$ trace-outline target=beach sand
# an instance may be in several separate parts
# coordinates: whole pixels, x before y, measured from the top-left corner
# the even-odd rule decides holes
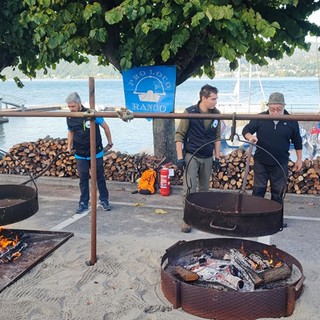
[[[75,235],[27,273],[0,293],[0,318],[8,320],[24,319],[33,320],[47,319],[58,320],[85,320],[112,319],[131,320],[136,319],[147,320],[175,320],[180,319],[193,320],[202,319],[187,313],[181,309],[173,309],[171,304],[164,296],[161,289],[160,262],[165,250],[178,241],[218,237],[193,229],[189,235],[180,232],[182,214],[181,205],[181,189],[175,188],[169,197],[163,197],[159,194],[148,196],[130,193],[136,186],[124,184],[109,184],[111,196],[112,212],[97,211],[97,240],[96,245],[97,261],[94,265],[88,266],[92,252],[92,233],[90,215],[85,215],[81,218],[73,216],[79,193],[76,181],[52,183],[48,180],[38,184],[40,209],[36,214],[28,219],[6,227],[17,229],[66,231]],[[307,197],[290,197],[285,206],[285,217],[289,227],[270,237],[249,239],[255,241],[264,240],[293,255],[303,265],[303,272],[306,278],[302,295],[296,302],[294,313],[287,319],[294,320],[307,320],[319,318],[320,273],[319,269],[320,255],[318,247],[320,220],[318,214],[318,199]]]

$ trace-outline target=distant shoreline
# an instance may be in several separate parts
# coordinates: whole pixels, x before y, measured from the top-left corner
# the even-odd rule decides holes
[[[278,76],[260,76],[260,80],[272,80],[276,81],[281,80],[299,80],[304,79],[309,80],[307,79],[313,80],[319,78],[319,82],[320,84],[320,79],[317,74],[312,76],[282,76],[284,77]],[[34,79],[24,78],[20,78],[21,81],[30,81],[34,82],[41,81],[88,81],[89,77],[71,78],[56,78],[58,77],[50,78],[45,78],[39,77]],[[236,78],[230,75],[223,77],[216,77],[212,79],[206,77],[196,78],[198,77],[188,79],[185,81],[202,81],[206,80],[210,81],[219,80],[233,80]],[[117,77],[113,78],[101,77],[97,76],[93,78],[97,80],[112,81],[122,81],[122,78]],[[9,78],[4,82],[14,82],[15,79]],[[241,76],[241,80],[247,80],[250,78]],[[251,77],[252,82],[258,79],[255,77]]]

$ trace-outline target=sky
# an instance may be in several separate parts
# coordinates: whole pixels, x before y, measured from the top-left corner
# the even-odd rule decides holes
[[[320,10],[319,10],[315,12],[309,17],[308,21],[309,20],[311,22],[316,24],[320,26]],[[307,41],[316,42],[316,37],[308,37],[310,36],[306,37]]]
[[[320,25],[320,10],[319,10],[315,12],[309,17],[309,21],[314,23],[318,25]]]

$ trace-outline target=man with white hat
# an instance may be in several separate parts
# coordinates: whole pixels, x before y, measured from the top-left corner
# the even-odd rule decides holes
[[[296,154],[296,161],[293,170],[298,172],[302,166],[302,139],[300,133],[298,121],[292,120],[267,120],[253,119],[243,129],[242,133],[246,140],[252,143],[256,144],[257,148],[254,155],[254,185],[252,195],[262,197],[266,195],[268,181],[270,181],[271,195],[271,199],[279,203],[283,204],[283,200],[287,187],[287,179],[290,143],[293,143]],[[269,114],[270,116],[285,115],[289,114],[285,109],[285,101],[283,93],[275,92],[270,95],[267,105],[270,109],[260,114]]]

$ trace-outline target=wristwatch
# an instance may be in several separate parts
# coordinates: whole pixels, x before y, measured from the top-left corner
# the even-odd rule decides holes
[[[109,147],[113,147],[113,143],[110,144],[109,142],[108,145]]]

